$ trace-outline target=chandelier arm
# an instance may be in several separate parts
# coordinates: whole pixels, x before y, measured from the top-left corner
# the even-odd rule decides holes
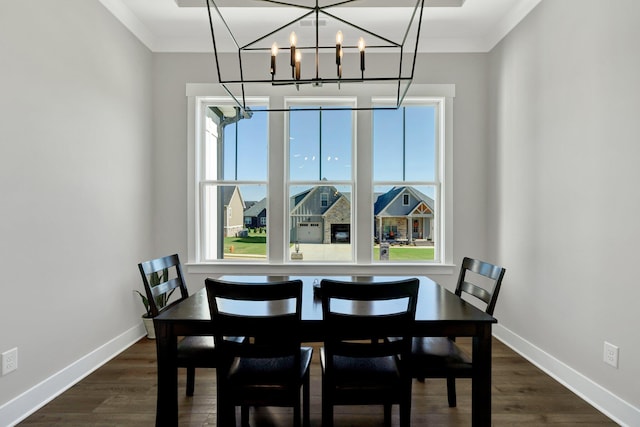
[[[401,47],[402,45],[398,43],[388,39],[380,35],[366,29],[332,14],[321,9],[322,13],[342,23],[359,30],[368,34],[378,39],[383,40],[388,43],[396,47]]]
[[[226,84],[222,83],[220,84],[223,88],[232,99],[237,105],[238,107],[242,109],[244,115],[245,110],[246,112],[247,110],[246,105],[239,101],[237,98],[227,86]],[[244,101],[244,89],[243,91],[243,103]]]
[[[316,112],[321,110],[324,111],[342,111],[346,110],[351,111],[366,111],[389,110],[397,110],[399,107],[391,106],[361,107],[350,107],[346,106],[342,107],[333,107],[321,106],[323,107],[311,108],[303,108],[299,109],[289,108],[272,108],[251,110],[250,108],[246,109],[251,113],[255,113],[282,112],[288,113],[292,111],[299,112]]]
[[[211,3],[215,9],[222,22],[227,29],[228,32],[231,38],[236,46],[236,48],[240,48],[239,44],[233,34],[233,33],[230,28],[223,16],[214,0],[206,0],[207,6],[209,12],[210,18],[210,24],[212,35],[213,33],[213,23],[211,19],[210,7],[209,4]]]
[[[319,13],[318,0],[316,0],[315,15],[316,22],[315,29],[315,69],[316,79],[319,79],[319,24],[318,26],[319,20]]]
[[[221,82],[222,80],[217,52],[216,41],[214,32],[213,27],[211,12],[209,5],[209,0],[205,0],[207,7],[208,14],[212,39],[212,41],[216,63],[216,68],[218,76],[218,81]]]
[[[337,6],[341,6],[345,4],[351,3],[359,0],[342,0],[344,1],[339,1],[339,2],[328,5],[322,6],[321,9],[337,7]]]
[[[248,50],[249,47],[267,38],[280,31],[297,22],[302,20],[315,12],[311,10],[291,21],[264,35],[248,43],[240,48],[242,50]],[[269,48],[257,48],[257,50],[269,50]],[[262,0],[267,1],[269,0]]]
[[[414,53],[412,68],[411,73],[411,77],[413,78],[416,65],[416,60],[421,29],[423,14],[424,4],[424,0],[419,0],[420,6],[421,4],[420,11],[418,25],[416,37],[415,48],[415,55]]]
[[[397,105],[399,108],[400,104],[400,98],[401,86],[402,80],[399,79],[402,77],[402,73],[403,53],[404,51],[403,46],[400,49],[400,53],[398,77],[397,98]],[[413,76],[412,75],[409,79],[409,85],[411,81],[411,80]]]
[[[267,83],[273,86],[298,85],[307,84],[311,84],[315,85],[319,83],[351,83],[374,82],[397,82],[410,81],[411,77],[389,77],[341,78],[337,78],[303,79],[298,80],[284,79],[269,80],[261,79],[235,80],[224,80],[220,83],[227,84],[254,84]]]
[[[420,9],[420,11],[418,23],[418,27],[416,39],[418,41],[422,22],[422,16],[424,5],[424,0],[417,0],[416,5],[414,8],[412,15],[404,35],[402,44],[404,45],[407,39],[410,30],[416,15],[417,10]],[[416,44],[416,50],[417,48],[417,42]]]
[[[244,82],[244,74],[242,62],[242,56],[240,48],[238,51],[238,60],[240,76],[241,81]],[[242,100],[243,106],[247,105],[246,104],[245,93],[245,88],[244,83],[241,84]],[[244,106],[243,109],[244,111]]]
[[[412,80],[409,80],[407,85],[401,96],[400,97],[400,93],[398,93],[397,106],[398,109],[401,105],[412,83]],[[400,82],[398,85],[400,89]]]
[[[306,6],[282,1],[272,0],[259,0],[267,3],[271,3],[283,6],[286,6],[298,8],[310,10],[312,10],[315,8],[312,6]],[[356,1],[354,0],[346,0],[349,1]]]

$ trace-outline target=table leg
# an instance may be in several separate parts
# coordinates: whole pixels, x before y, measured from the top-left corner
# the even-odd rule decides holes
[[[473,352],[472,356],[473,360],[472,395],[472,425],[476,427],[483,427],[491,425],[491,361],[492,345],[491,324],[482,327],[478,335],[473,337]]]
[[[177,338],[173,332],[173,328],[169,325],[163,322],[154,322],[156,337],[157,361],[157,396],[156,419],[156,426],[178,426],[178,411],[177,378],[178,374],[177,363]]]

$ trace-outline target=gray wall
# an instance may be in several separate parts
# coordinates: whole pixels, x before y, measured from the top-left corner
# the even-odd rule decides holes
[[[485,227],[477,225],[487,223],[487,207],[486,203],[488,178],[486,142],[488,117],[487,102],[488,58],[486,54],[426,54],[419,57],[414,84],[456,84],[456,94],[454,105],[454,207],[454,261],[458,264],[464,255],[481,257],[486,253],[488,241]],[[154,54],[154,104],[162,107],[155,110],[154,121],[156,154],[162,164],[171,164],[171,168],[166,168],[156,181],[156,229],[164,232],[156,234],[156,249],[160,252],[178,251],[186,260],[187,246],[187,215],[186,210],[187,166],[187,123],[186,119],[187,101],[185,90],[187,83],[215,83],[215,64],[211,54]],[[187,274],[191,291],[204,286],[204,279],[208,274]],[[433,277],[447,286],[454,286],[455,277],[447,276]],[[367,60],[370,66],[384,66],[384,61],[371,55]]]
[[[640,234],[637,217],[640,206],[640,170],[637,164],[639,158],[640,66],[640,3],[635,0],[545,0],[491,52],[490,149],[492,153],[490,223],[493,256],[508,268],[508,281],[503,288],[496,314],[502,324],[513,333],[513,341],[525,347],[530,344],[539,350],[538,361],[543,362],[548,356],[603,387],[635,407],[635,426],[639,419],[640,340],[638,335],[640,290],[634,272]],[[620,347],[620,364],[617,370],[603,363],[603,344],[606,340]]]
[[[152,195],[152,86],[150,80],[153,55],[97,1],[76,0],[0,1],[0,192],[2,211],[0,226],[0,263],[2,270],[0,289],[0,353],[18,346],[18,370],[0,378],[0,420],[9,416],[1,411],[4,404],[55,375],[63,383],[71,365],[82,365],[78,371],[91,369],[96,357],[104,359],[142,334],[140,316],[144,309],[131,290],[142,287],[136,263],[153,252],[151,241]]]

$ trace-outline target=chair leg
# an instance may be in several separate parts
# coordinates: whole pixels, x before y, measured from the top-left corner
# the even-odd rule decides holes
[[[225,426],[236,426],[236,411],[234,406],[228,401],[220,396],[218,396],[217,406],[217,410],[219,414],[218,418],[219,424]]]
[[[310,376],[308,370],[304,378],[303,387],[303,427],[310,427]]]
[[[293,423],[294,427],[300,427],[301,425],[301,420],[300,422],[301,416],[301,404],[299,396],[293,408],[293,418],[294,416]]]
[[[447,387],[448,401],[449,407],[456,407],[457,405],[456,398],[456,394],[455,377],[447,377]]]
[[[248,427],[250,426],[249,421],[249,406],[245,405],[241,405],[241,426],[244,427]]]
[[[408,393],[405,393],[400,403],[399,408],[400,427],[410,427],[411,423],[411,404],[412,394],[410,390]]]
[[[384,423],[385,427],[391,427],[392,423],[391,421],[392,419],[392,405],[390,404],[384,404]]]
[[[322,404],[321,402],[322,409],[322,427],[333,427],[333,403],[330,398],[330,392],[327,390],[328,386],[325,382],[323,376],[322,387]]]
[[[195,382],[195,367],[187,367],[187,376],[186,395],[189,396],[193,396],[194,392]]]

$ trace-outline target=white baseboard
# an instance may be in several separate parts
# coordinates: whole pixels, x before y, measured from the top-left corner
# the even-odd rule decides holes
[[[575,370],[501,325],[495,325],[493,329],[494,337],[501,341],[537,367],[556,380],[594,407],[614,421],[622,426],[640,426],[640,409],[633,406]]]
[[[3,425],[14,426],[58,396],[85,377],[100,367],[144,336],[146,332],[142,323],[137,326],[133,327],[45,380],[6,403],[0,407],[0,419]]]

